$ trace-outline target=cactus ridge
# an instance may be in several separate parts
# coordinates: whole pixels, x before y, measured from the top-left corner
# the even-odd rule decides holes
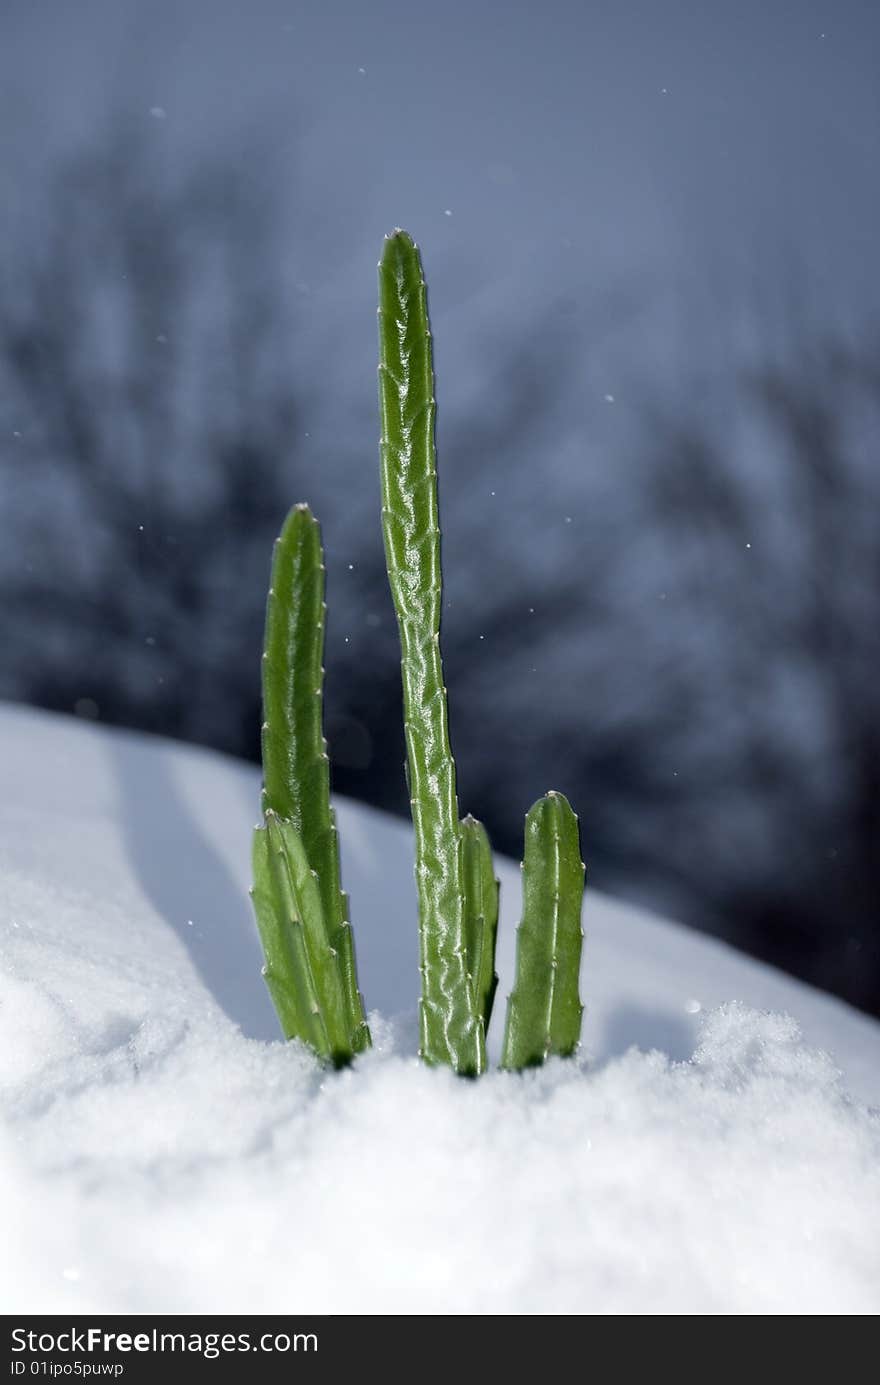
[[[425,284],[418,249],[406,233],[399,231],[387,238],[379,268],[379,389],[381,428],[382,523],[388,573],[400,634],[408,776],[416,849],[416,879],[419,903],[422,996],[420,1008],[421,1052],[427,1063],[447,1064],[460,1073],[476,1075],[485,1069],[485,1037],[468,974],[465,934],[465,897],[462,844],[439,639],[442,584],[434,438],[435,409],[432,356]]]
[[[568,1056],[575,1052],[579,1043],[583,1010],[578,989],[583,934],[581,920],[584,877],[577,818],[564,795],[552,791],[533,805],[526,817],[523,869],[523,915],[518,929],[515,984],[508,1001],[501,1067],[517,1070],[541,1064],[551,1055]]]

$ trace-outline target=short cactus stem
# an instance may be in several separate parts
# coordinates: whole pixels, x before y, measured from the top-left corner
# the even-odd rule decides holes
[[[564,795],[552,791],[532,806],[526,818],[523,869],[523,912],[518,932],[515,983],[508,1002],[501,1066],[516,1070],[542,1064],[548,1056],[571,1056],[579,1046],[583,1009],[579,994],[579,976],[583,936],[581,922],[584,876],[577,818]]]
[[[480,821],[469,815],[461,823],[465,896],[465,927],[467,966],[473,989],[477,1014],[483,1025],[484,1033],[488,1030],[498,979],[495,969],[495,959],[500,887],[494,875],[489,837]]]

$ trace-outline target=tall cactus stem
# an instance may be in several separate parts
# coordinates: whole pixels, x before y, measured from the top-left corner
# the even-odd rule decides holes
[[[387,238],[379,268],[379,304],[382,524],[389,580],[399,626],[409,787],[416,847],[416,879],[419,903],[422,992],[420,1011],[421,1053],[429,1064],[447,1064],[462,1074],[477,1075],[485,1069],[485,1038],[468,975],[462,850],[454,764],[449,745],[446,697],[439,642],[442,586],[434,434],[435,410],[432,356],[425,286],[418,249],[406,233],[398,230]]]

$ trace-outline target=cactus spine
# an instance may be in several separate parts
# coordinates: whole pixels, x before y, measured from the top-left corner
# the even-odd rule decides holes
[[[578,988],[582,943],[581,912],[584,878],[577,819],[564,795],[552,791],[533,805],[526,817],[523,869],[523,914],[518,932],[515,983],[508,1002],[501,1067],[517,1070],[541,1064],[549,1055],[570,1056],[578,1047],[583,1009]]]
[[[432,356],[425,287],[418,249],[406,233],[398,230],[387,238],[379,268],[379,306],[382,523],[389,579],[399,627],[409,785],[416,846],[416,878],[419,904],[422,989],[420,1009],[421,1054],[429,1064],[446,1064],[463,1074],[477,1075],[485,1069],[485,1036],[469,975],[466,949],[463,854],[457,802],[455,768],[449,745],[446,700],[439,641],[442,586],[434,437],[435,409]]]
[[[253,852],[255,912],[266,957],[265,976],[286,1037],[298,1037],[311,1045],[321,1057],[341,1066],[371,1044],[358,985],[347,899],[340,887],[338,836],[330,802],[329,763],[322,728],[323,653],[325,613],[323,556],[319,526],[304,504],[289,513],[274,550],[262,665],[264,721],[262,730],[264,826],[255,831]]]

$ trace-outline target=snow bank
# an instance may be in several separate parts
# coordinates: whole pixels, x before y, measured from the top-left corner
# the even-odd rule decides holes
[[[299,1047],[276,1042],[246,898],[248,835],[257,795],[254,770],[193,750],[9,708],[0,709],[3,792],[0,796],[0,1100],[0,1216],[5,1243],[0,1292],[5,1311],[318,1311],[340,1313],[872,1313],[880,1307],[880,1118],[854,1096],[876,1095],[880,1025],[690,932],[591,897],[583,988],[591,1011],[585,1058],[521,1077],[496,1073],[475,1084],[423,1069],[414,1059],[415,964],[409,834],[404,827],[353,805],[341,804],[341,828],[367,1000],[393,1019],[372,1018],[378,1047],[349,1074],[326,1076]],[[517,870],[504,863],[502,990],[509,979]]]

